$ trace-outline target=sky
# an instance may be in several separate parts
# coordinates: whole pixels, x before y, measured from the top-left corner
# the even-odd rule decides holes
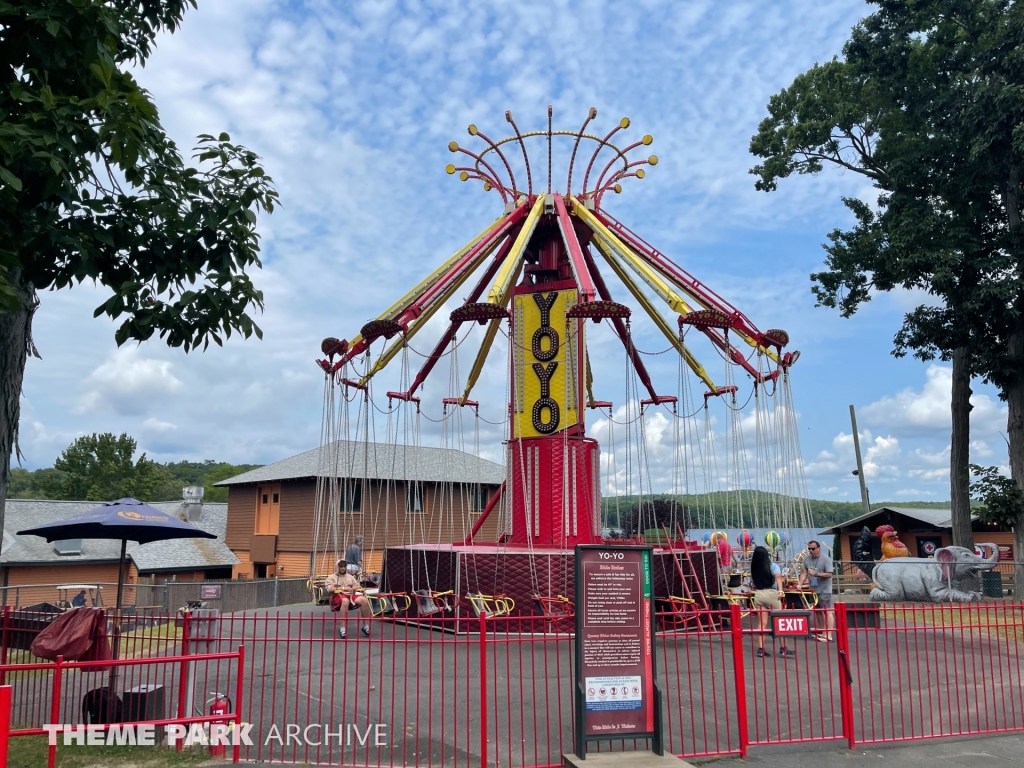
[[[348,338],[502,213],[497,195],[445,173],[449,140],[469,145],[469,123],[495,137],[509,135],[503,113],[511,109],[522,131],[545,128],[547,105],[553,105],[555,128],[578,129],[590,107],[598,108],[595,130],[606,131],[628,115],[627,139],[651,133],[659,164],[604,204],[606,209],[739,308],[760,328],[784,328],[802,354],[790,377],[808,493],[813,498],[858,500],[849,405],[857,407],[867,483],[873,500],[948,500],[950,366],[892,357],[892,340],[905,313],[930,297],[902,292],[878,295],[851,319],[815,305],[809,275],[822,267],[827,233],[852,223],[840,197],[875,198],[865,179],[832,170],[782,181],[776,193],[755,192],[748,146],[771,96],[813,65],[839,55],[852,26],[871,9],[857,0],[755,2],[527,0],[513,4],[444,2],[225,0],[199,3],[174,34],[161,36],[152,59],[136,75],[155,98],[164,126],[186,154],[199,134],[226,132],[261,156],[281,195],[281,208],[259,219],[263,267],[253,278],[264,292],[263,341],[231,339],[223,347],[185,354],[154,341],[116,348],[112,322],[91,316],[108,295],[91,284],[43,295],[33,331],[43,360],[30,360],[24,384],[21,443],[26,468],[47,467],[74,438],[94,432],[128,432],[151,459],[269,463],[317,446],[322,429],[323,375],[314,363],[323,336]],[[439,365],[423,394],[422,444],[474,447],[500,461],[506,374],[501,338],[473,395],[482,404],[478,438],[471,414],[440,425],[441,398],[460,388],[480,340],[475,326],[448,363]],[[616,402],[616,419],[627,420],[632,383],[621,347],[605,328],[595,326],[588,339],[595,370],[595,396]],[[1005,466],[1006,409],[990,386],[973,384],[972,461]],[[676,420],[664,412],[648,412],[644,422],[654,490],[672,486]],[[588,430],[607,446],[614,438],[619,465],[627,460],[629,434],[591,412]],[[731,412],[721,406],[707,415],[719,462],[725,465]],[[645,358],[662,391],[676,392],[679,372],[671,354]],[[415,367],[441,331],[443,311],[415,341],[407,365]],[[667,346],[656,330],[636,319],[633,330],[638,348],[656,354]],[[375,385],[377,406],[406,372],[398,361]],[[718,382],[726,368],[710,348],[694,349]],[[705,429],[700,415],[679,422],[681,435]],[[753,440],[757,421],[749,407],[738,419]],[[384,440],[388,419],[378,414],[375,435]],[[565,162],[566,145],[556,145],[556,162]],[[736,481],[722,474],[716,488]]]

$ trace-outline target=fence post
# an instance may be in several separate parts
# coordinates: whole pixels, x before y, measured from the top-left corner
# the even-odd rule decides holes
[[[60,702],[62,691],[62,683],[63,655],[58,655],[55,662],[52,689],[52,693],[50,723],[51,725],[60,723]],[[55,768],[56,760],[56,735],[54,732],[54,743],[48,746],[48,768]]]
[[[7,768],[8,760],[8,747],[10,727],[12,688],[10,685],[2,685],[0,688],[0,768]]]
[[[275,574],[274,583],[274,607],[278,607],[279,603],[279,579]]]
[[[186,701],[190,680],[189,672],[190,662],[186,660],[181,662],[179,679],[178,696],[177,717],[181,719],[186,717]],[[189,611],[184,611],[182,622],[181,656],[189,656],[190,627],[191,619]],[[181,751],[183,741],[179,738],[176,742],[176,750]]]
[[[479,653],[480,672],[481,718],[480,722],[481,730],[480,748],[481,752],[481,768],[487,768],[488,760],[488,742],[487,738],[488,732],[487,704],[488,700],[487,683],[487,615],[485,611],[480,611],[480,632]]]
[[[8,664],[9,654],[10,620],[11,607],[4,604],[2,619],[2,634],[0,634],[0,664],[4,665]],[[6,669],[0,669],[0,686],[6,684]],[[0,768],[3,768],[3,764],[0,764]]]
[[[236,689],[236,698],[234,704],[235,713],[234,720],[233,749],[233,763],[238,763],[240,760],[241,744],[242,722],[241,715],[242,701],[244,689],[243,682],[243,674],[245,653],[244,648],[244,644],[239,644],[238,649],[238,659]]]
[[[855,738],[853,716],[852,685],[853,680],[850,665],[850,649],[849,642],[847,605],[840,601],[836,606],[836,624],[838,652],[840,661],[840,679],[841,713],[843,721],[843,735],[846,739],[851,750],[855,748]]]
[[[746,759],[749,738],[747,716],[742,628],[741,623],[742,617],[739,605],[734,602],[730,606],[730,629],[732,638],[738,726],[740,754],[742,758]]]

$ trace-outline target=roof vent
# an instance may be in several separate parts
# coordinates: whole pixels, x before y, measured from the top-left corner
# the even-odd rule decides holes
[[[53,542],[53,548],[55,553],[60,556],[82,555],[82,539],[71,539],[69,540],[58,540]]]
[[[183,488],[183,505],[186,515],[186,519],[191,522],[197,521],[201,519],[203,506],[204,486],[189,486]]]

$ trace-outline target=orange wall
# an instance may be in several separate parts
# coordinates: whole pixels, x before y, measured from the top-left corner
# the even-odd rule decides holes
[[[60,596],[55,586],[67,584],[100,584],[103,604],[111,607],[116,604],[117,563],[104,564],[49,563],[42,566],[13,566],[8,569],[8,580],[6,605],[29,605],[41,602],[56,603]],[[126,586],[123,597],[124,605],[134,605],[136,592],[132,586],[138,579],[138,573],[133,563],[129,563],[126,569]],[[71,599],[75,595],[69,594],[66,599]]]

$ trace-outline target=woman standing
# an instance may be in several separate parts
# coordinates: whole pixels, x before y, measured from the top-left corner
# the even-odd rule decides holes
[[[754,606],[759,609],[760,625],[761,631],[758,635],[758,657],[766,657],[771,655],[764,648],[764,631],[767,626],[769,617],[768,610],[782,610],[783,579],[780,567],[772,561],[768,550],[762,546],[758,546],[754,549],[751,561],[751,577],[754,588]],[[779,649],[779,655],[785,657],[795,657],[795,652],[782,645]]]

